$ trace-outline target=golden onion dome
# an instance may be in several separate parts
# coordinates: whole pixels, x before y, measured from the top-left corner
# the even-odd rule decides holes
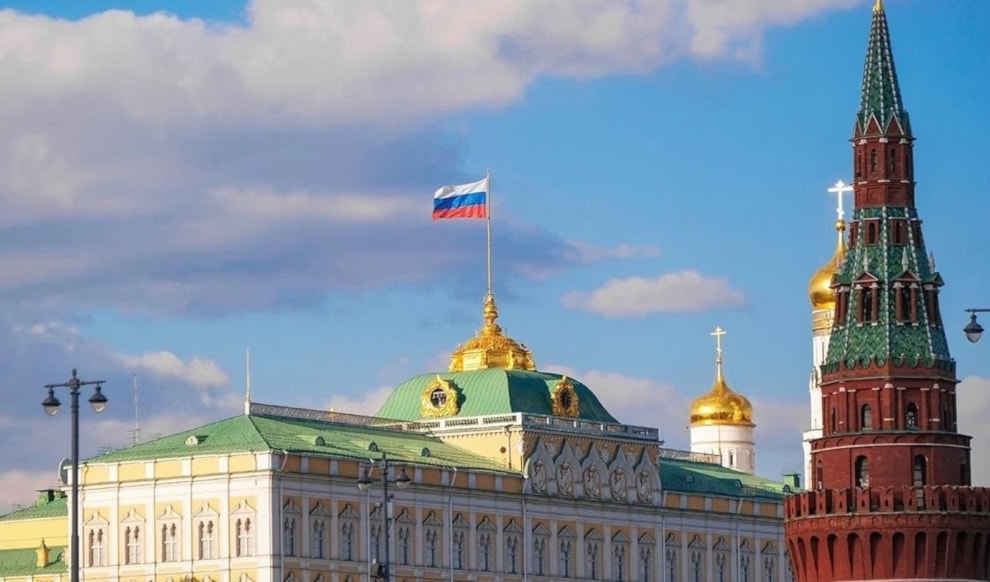
[[[725,332],[717,327],[714,334],[717,339],[717,356],[716,363],[717,371],[716,380],[709,391],[695,400],[692,404],[690,411],[690,426],[719,425],[736,425],[753,426],[753,408],[751,402],[744,396],[732,390],[725,381],[723,373],[723,363],[721,353],[721,337]]]
[[[846,252],[846,248],[844,232],[846,228],[844,221],[838,220],[835,224],[835,228],[838,234],[838,240],[835,252],[830,260],[815,272],[809,283],[808,291],[813,310],[832,310],[835,305],[835,293],[831,286],[833,276],[838,272]]]
[[[466,371],[489,368],[519,369],[532,371],[536,369],[531,352],[526,346],[504,335],[501,328],[496,322],[498,312],[493,295],[489,292],[484,300],[483,315],[484,323],[475,337],[456,348],[450,357],[449,372]]]

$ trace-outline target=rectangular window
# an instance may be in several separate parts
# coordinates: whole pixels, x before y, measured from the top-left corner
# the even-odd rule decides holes
[[[162,557],[162,562],[173,562],[181,560],[179,539],[178,534],[178,528],[176,523],[164,524],[161,531]]]
[[[141,546],[140,539],[140,527],[125,527],[125,564],[137,564],[141,562],[140,555],[140,550]]]

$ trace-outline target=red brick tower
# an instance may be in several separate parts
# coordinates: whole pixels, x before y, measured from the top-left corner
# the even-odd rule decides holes
[[[956,432],[955,362],[950,356],[940,314],[938,294],[943,281],[927,253],[915,204],[913,136],[898,84],[882,0],[876,0],[863,79],[861,106],[853,132],[855,205],[847,254],[831,285],[836,293],[834,322],[822,376],[823,436],[811,442],[813,479],[807,491],[786,499],[785,530],[794,572],[800,582],[860,580],[990,580],[990,489],[970,487],[970,437]]]

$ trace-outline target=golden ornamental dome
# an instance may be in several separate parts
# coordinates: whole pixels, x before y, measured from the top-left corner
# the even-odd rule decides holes
[[[466,371],[489,368],[536,370],[531,351],[522,344],[504,335],[501,328],[496,322],[498,314],[493,295],[488,292],[484,302],[483,315],[484,323],[476,336],[456,348],[450,357],[449,372]]]
[[[726,333],[721,328],[717,328],[713,334],[717,339],[716,379],[711,389],[693,402],[690,411],[690,426],[719,425],[736,425],[753,426],[753,406],[747,398],[732,390],[724,380],[721,351],[721,336]]]
[[[815,272],[809,283],[809,297],[814,310],[832,310],[835,305],[835,293],[831,286],[833,276],[838,272],[846,252],[846,248],[844,232],[846,228],[844,221],[838,220],[835,224],[835,228],[838,234],[838,240],[835,252],[830,260]]]

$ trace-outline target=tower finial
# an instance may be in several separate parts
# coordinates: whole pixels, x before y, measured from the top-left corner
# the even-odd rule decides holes
[[[720,385],[724,380],[723,372],[722,343],[722,336],[726,335],[727,332],[718,326],[710,335],[714,336],[716,340],[716,357],[717,377],[717,381]]]
[[[875,12],[883,12],[884,10],[883,0],[876,0],[873,10]]]
[[[839,179],[834,186],[828,189],[828,192],[833,193],[837,195],[837,219],[840,221],[844,220],[843,197],[845,193],[853,191],[853,187],[847,184],[843,181]]]

